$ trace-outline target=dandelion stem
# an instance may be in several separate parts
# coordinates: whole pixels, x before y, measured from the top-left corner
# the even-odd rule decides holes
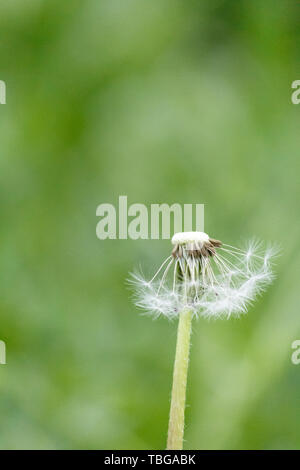
[[[181,450],[183,447],[184,421],[186,395],[187,375],[188,369],[190,343],[192,316],[192,310],[185,310],[180,313],[178,326],[176,350],[173,377],[173,381],[170,413],[168,434],[167,449],[170,450]]]

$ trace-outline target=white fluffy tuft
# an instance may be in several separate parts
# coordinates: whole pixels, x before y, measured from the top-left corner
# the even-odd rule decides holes
[[[161,315],[171,319],[178,316],[180,312],[187,308],[193,311],[194,316],[201,316],[209,318],[228,318],[232,316],[238,316],[246,313],[249,306],[265,289],[272,281],[274,277],[272,270],[272,261],[278,250],[273,247],[269,247],[264,250],[258,242],[250,242],[245,250],[241,250],[228,245],[224,245],[218,249],[215,256],[199,259],[186,257],[181,259],[167,258],[159,269],[151,281],[146,280],[143,275],[133,274],[130,281],[134,288],[136,305],[156,317]],[[178,265],[184,274],[179,280],[177,274]]]

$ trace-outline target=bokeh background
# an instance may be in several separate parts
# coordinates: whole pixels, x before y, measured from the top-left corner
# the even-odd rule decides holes
[[[299,283],[299,129],[300,107],[291,103],[291,82],[299,78],[299,28],[300,6],[299,1],[263,1],[105,0],[68,1],[12,0],[0,4],[0,78],[7,84],[7,105],[0,105],[0,179],[1,185],[0,264],[0,337],[7,345],[7,365],[0,365],[0,447],[6,449],[161,449],[165,448],[177,323],[143,317],[132,304],[125,280],[132,269],[141,264],[147,272],[153,272],[170,251],[169,240],[102,240],[96,239],[96,207],[104,201],[117,205],[119,195],[128,195],[128,203],[205,203],[205,230],[213,236],[236,246],[252,236],[281,244],[282,254],[276,265],[277,279],[267,293],[239,320],[211,322],[200,320],[194,323],[190,366],[185,449],[295,449],[300,447],[300,367],[291,363],[291,342],[300,338]]]

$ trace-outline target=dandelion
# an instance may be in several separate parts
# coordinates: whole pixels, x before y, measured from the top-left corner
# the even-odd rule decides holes
[[[170,319],[179,317],[169,424],[167,449],[182,449],[184,426],[184,413],[192,317],[221,318],[228,318],[246,313],[248,307],[273,279],[271,261],[276,251],[271,248],[264,250],[258,242],[251,242],[244,251],[225,244],[218,240],[211,238],[204,232],[183,232],[174,234],[172,240],[173,250],[171,255],[164,261],[150,281],[139,274],[134,274],[131,280],[135,288],[135,297],[136,305],[154,316],[164,316]]]

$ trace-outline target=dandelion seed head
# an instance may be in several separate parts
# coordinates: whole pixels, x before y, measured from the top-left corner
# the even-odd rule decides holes
[[[272,261],[277,251],[272,246],[264,249],[260,243],[256,241],[249,242],[245,250],[226,245],[203,232],[179,232],[172,237],[173,252],[161,265],[150,281],[138,273],[131,276],[131,282],[134,288],[136,305],[154,316],[164,316],[168,318],[173,318],[179,315],[184,309],[190,309],[195,317],[220,318],[229,318],[234,315],[238,316],[247,312],[248,308],[258,295],[262,293],[274,277],[272,271]]]
[[[206,233],[202,232],[179,232],[175,234],[174,235],[171,241],[173,245],[184,245],[190,243],[197,243],[201,245],[204,243],[209,241],[209,237]]]

